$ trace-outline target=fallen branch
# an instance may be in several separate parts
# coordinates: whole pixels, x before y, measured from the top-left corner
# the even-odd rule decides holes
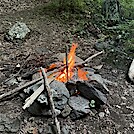
[[[42,80],[43,77],[40,78],[29,82],[28,82],[25,84],[10,91],[1,95],[0,96],[0,101],[4,99],[5,98],[11,98],[19,93],[19,91],[23,90],[23,89],[33,85],[34,84]]]
[[[41,69],[44,81],[44,90],[46,88],[47,93],[50,107],[52,112],[52,117],[54,118],[54,122],[56,126],[56,128],[57,134],[61,134],[60,125],[60,124],[57,118],[56,113],[56,112],[53,100],[52,95],[51,88],[50,88],[46,73],[42,67],[41,68]]]
[[[97,56],[104,53],[104,51],[100,51],[102,52],[99,52],[86,59],[86,60],[75,64],[75,66],[78,66],[86,63],[90,61]]]

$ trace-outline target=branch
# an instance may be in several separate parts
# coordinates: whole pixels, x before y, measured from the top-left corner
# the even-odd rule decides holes
[[[44,88],[46,88],[47,93],[49,101],[49,103],[52,113],[52,117],[54,118],[54,122],[56,126],[56,128],[57,134],[61,134],[60,125],[60,124],[57,118],[54,104],[52,96],[51,88],[50,88],[46,73],[42,67],[41,68],[44,81]]]
[[[85,63],[90,61],[97,56],[104,53],[104,51],[100,51],[102,52],[99,52],[86,59],[86,60],[75,64],[75,66],[79,66],[80,65],[85,64]]]
[[[23,89],[28,87],[42,80],[43,77],[40,78],[29,82],[28,82],[25,84],[10,91],[1,95],[0,96],[0,101],[4,99],[5,98],[11,98],[19,93],[19,91],[23,90]]]
[[[99,52],[86,59],[87,60],[77,63],[76,62],[74,66],[76,67],[86,63],[87,62],[91,61],[92,59],[99,55],[104,53],[104,51],[100,51],[102,52]],[[54,73],[59,72],[65,69],[66,67],[66,65],[65,65],[61,67],[50,72],[49,74],[49,72],[46,74],[50,75]]]
[[[45,86],[41,85],[32,95],[25,100],[25,106],[24,104],[23,109],[25,109],[29,107],[31,107],[29,106],[33,104],[33,103],[39,95],[43,92],[44,88],[43,87]],[[50,83],[56,78],[49,78],[48,81],[48,83]]]

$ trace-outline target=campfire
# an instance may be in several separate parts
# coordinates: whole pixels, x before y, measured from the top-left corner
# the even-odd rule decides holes
[[[75,51],[78,46],[78,44],[75,44],[73,43],[69,53],[67,57],[65,58],[64,58],[63,62],[63,66],[65,66],[65,67],[61,72],[60,70],[60,74],[56,77],[56,80],[62,82],[66,82],[70,80],[71,80],[75,73],[75,71],[77,71],[78,77],[79,79],[84,80],[88,80],[87,75],[86,77],[87,72],[82,70],[83,69],[78,68],[80,67],[75,68],[75,61],[76,63],[75,58]]]
[[[33,80],[22,85],[20,82],[20,86],[8,92],[1,95],[0,96],[0,100],[2,100],[6,98],[12,97],[21,91],[23,91],[23,95],[24,93],[26,97],[22,98],[25,99],[25,103],[23,107],[24,111],[26,108],[31,114],[36,115],[42,115],[49,116],[51,115],[54,120],[54,125],[55,123],[57,133],[59,134],[61,133],[60,126],[57,116],[61,116],[65,118],[65,117],[70,116],[73,120],[78,119],[88,114],[89,113],[91,113],[93,108],[97,110],[102,105],[107,104],[107,99],[105,93],[109,92],[108,88],[107,88],[105,80],[98,74],[96,74],[96,70],[85,65],[87,63],[91,60],[97,56],[98,56],[104,52],[102,51],[97,53],[93,55],[85,60],[83,60],[77,57],[75,53],[78,46],[78,44],[73,43],[71,48],[68,54],[68,47],[65,48],[67,48],[62,61],[61,62],[57,61],[56,63],[52,63],[49,67],[45,68],[40,67],[40,69],[36,70],[32,75]],[[38,106],[40,110],[39,111],[37,107],[36,108],[37,104]],[[103,66],[98,66],[99,69]],[[6,84],[10,81],[9,80],[5,82],[7,83]],[[21,95],[22,93],[19,95],[22,97]]]

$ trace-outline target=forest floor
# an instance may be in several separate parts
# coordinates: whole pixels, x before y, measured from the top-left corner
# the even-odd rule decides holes
[[[97,52],[94,48],[94,44],[96,43],[97,39],[92,36],[87,39],[81,38],[75,35],[72,35],[69,31],[69,25],[64,25],[59,21],[49,16],[49,13],[41,12],[42,5],[44,4],[44,0],[30,1],[32,0],[20,0],[22,1],[14,0],[4,0],[0,2],[0,65],[1,69],[4,65],[15,67],[19,62],[20,66],[24,62],[26,57],[30,54],[37,58],[41,56],[41,61],[40,65],[47,66],[55,60],[51,57],[55,54],[60,53],[65,51],[65,44],[71,45],[71,41],[77,42],[79,46],[76,51],[77,56],[83,59],[87,58],[91,55]],[[134,85],[127,82],[126,77],[127,72],[123,70],[114,67],[106,63],[102,60],[105,55],[97,57],[90,62],[91,66],[96,65],[103,65],[102,69],[98,71],[102,77],[113,82],[118,84],[114,85],[109,85],[108,87],[111,93],[108,97],[108,102],[112,108],[108,107],[110,114],[101,118],[99,116],[97,112],[95,116],[88,115],[86,118],[84,118],[74,121],[73,121],[68,117],[65,119],[60,118],[61,123],[70,127],[70,133],[73,134],[133,134],[134,132]],[[8,100],[0,102],[0,120],[2,120],[3,116],[7,116],[14,120],[16,118],[20,121],[15,124],[11,123],[12,125],[8,128],[10,129],[18,125],[18,123],[20,128],[19,132],[14,132],[20,134],[27,133],[26,130],[31,127],[35,127],[39,130],[41,134],[45,134],[47,124],[52,121],[50,118],[42,117],[34,117],[26,111],[22,110],[23,103],[20,97],[18,96]],[[14,43],[6,41],[4,38],[5,34],[9,29],[16,21],[20,21],[26,23],[31,30],[31,34],[25,41],[14,44]],[[9,77],[11,72],[9,67],[9,71],[0,71],[0,82]],[[9,134],[15,133],[10,131],[1,131],[4,126],[0,125],[0,133],[2,134],[11,133]],[[4,91],[9,91],[8,87],[5,87]],[[123,65],[127,68],[129,68],[129,65]],[[36,66],[36,60],[33,66]],[[3,88],[0,88],[1,93]],[[10,122],[8,120],[4,122]]]

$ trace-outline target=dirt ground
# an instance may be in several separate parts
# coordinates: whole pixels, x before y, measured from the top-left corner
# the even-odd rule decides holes
[[[54,54],[66,51],[64,45],[67,44],[70,46],[72,41],[76,42],[80,45],[77,50],[77,55],[83,59],[85,59],[91,55],[97,52],[94,47],[96,40],[93,36],[88,39],[84,39],[77,36],[72,36],[68,29],[69,28],[53,18],[49,17],[48,13],[42,13],[41,10],[42,6],[45,2],[42,0],[7,0],[1,0],[0,3],[0,67],[8,66],[10,67],[8,71],[0,71],[0,82],[1,82],[12,74],[10,70],[18,64],[22,65],[26,58],[29,54],[34,55],[41,57],[38,62],[39,62],[38,66],[42,65],[46,66],[53,62],[55,59],[51,58]],[[108,95],[108,100],[111,107],[112,108],[105,106],[105,110],[107,108],[110,114],[106,114],[102,119],[99,116],[97,112],[95,116],[89,115],[85,118],[79,119],[81,120],[72,121],[69,117],[65,119],[60,118],[61,124],[68,125],[70,128],[70,133],[73,134],[133,134],[134,132],[134,85],[126,81],[126,72],[112,67],[106,63],[102,62],[102,58],[100,55],[99,59],[96,58],[89,64],[94,65],[98,65],[103,64],[103,68],[99,72],[102,76],[104,78],[111,81],[116,84],[108,85],[110,91],[110,95]],[[19,96],[17,96],[12,99],[6,101],[0,102],[0,114],[4,114],[12,119],[19,118],[20,131],[14,133],[21,134],[25,134],[27,129],[29,129],[32,127],[37,128],[41,134],[46,134],[43,130],[51,120],[50,118],[42,117],[34,117],[26,111],[22,110],[23,103]],[[24,41],[16,43],[8,42],[4,39],[4,35],[8,30],[16,21],[20,21],[26,23],[31,30],[30,36]],[[0,87],[0,93],[2,93],[9,90],[8,87]],[[10,132],[0,132],[1,134],[12,133]],[[37,62],[35,60],[35,65]]]

